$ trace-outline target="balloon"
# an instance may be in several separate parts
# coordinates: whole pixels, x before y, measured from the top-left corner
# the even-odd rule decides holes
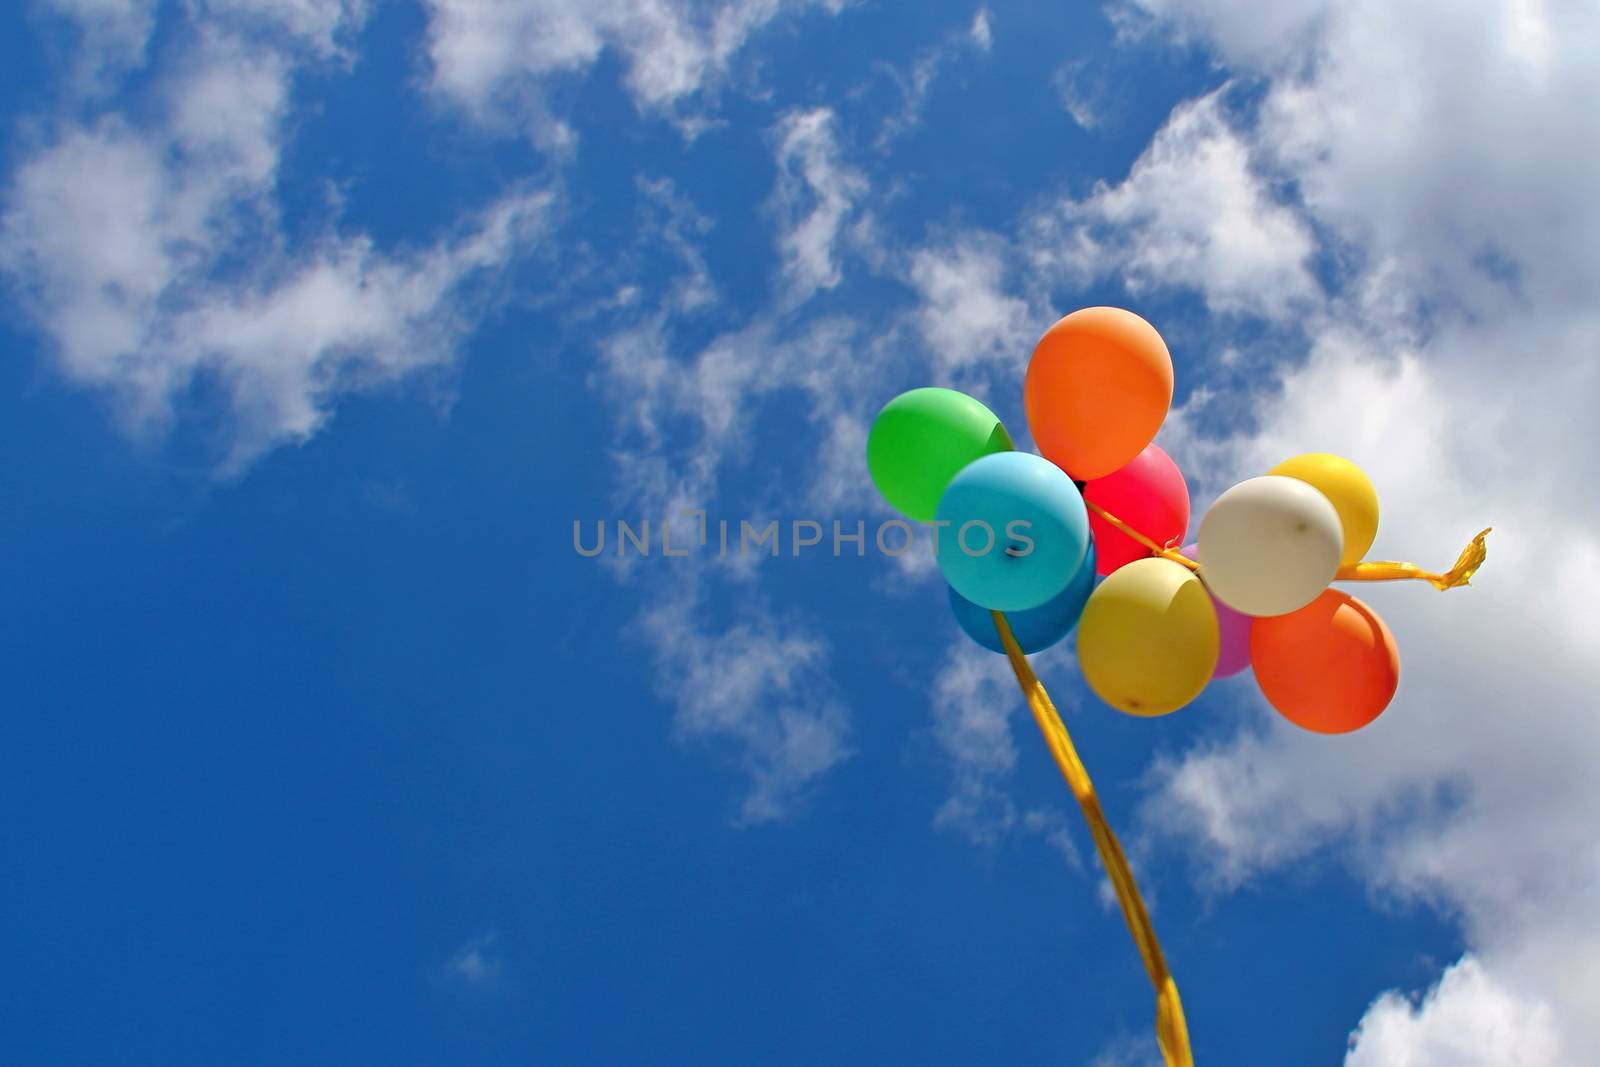
[[[1007,619],[1018,645],[1025,654],[1033,654],[1051,646],[1066,636],[1078,622],[1086,602],[1095,585],[1095,550],[1092,543],[1072,580],[1061,593],[1038,607],[1008,614]],[[952,610],[960,626],[977,643],[995,652],[1004,653],[1005,649],[990,611],[961,596],[954,588],[949,588],[949,599]]]
[[[1077,653],[1084,679],[1101,699],[1121,711],[1145,717],[1173,712],[1199,694],[1213,675],[1218,656],[1219,638],[1217,619],[1207,592],[1193,572],[1172,560],[1156,557],[1134,561],[1107,576],[1090,597],[1078,626]]]
[[[1214,679],[1226,678],[1239,673],[1250,665],[1249,644],[1253,618],[1233,609],[1211,594],[1207,589],[1217,615],[1219,630],[1219,651],[1217,664],[1213,674]],[[1198,544],[1192,543],[1181,548],[1182,554],[1191,559],[1198,559]],[[1201,578],[1204,585],[1204,574]]]
[[[1157,331],[1137,314],[1117,308],[1092,306],[1061,318],[1046,332],[1034,350],[1025,377],[1025,408],[1028,422],[1039,451],[1081,481],[1103,477],[1130,463],[1153,439],[1170,407],[1174,384],[1171,356]]]
[[[941,496],[953,476],[969,463],[983,455],[1010,450],[1013,444],[1001,421],[980,401],[954,390],[932,387],[913,389],[892,399],[876,416],[868,436],[867,461],[871,477],[887,503],[916,522],[933,520]]]
[[[1395,695],[1399,678],[1399,655],[1394,639],[1386,625],[1370,607],[1340,590],[1328,589],[1310,604],[1290,614],[1256,620],[1251,628],[1251,655],[1257,680],[1269,703],[1284,717],[1307,730],[1333,734],[1357,730],[1377,718]]]
[[[1159,446],[1151,442],[1127,465],[1106,476],[1088,481],[1083,490],[1084,500],[1097,505],[1157,543],[1165,546],[1186,534],[1190,516],[1190,501],[1187,487],[1179,468]],[[1091,511],[1089,522],[1097,550],[1097,566],[1101,575],[1108,575],[1125,564],[1152,554],[1148,549]]]
[[[1201,522],[1198,537],[1198,561],[1208,589],[1220,600],[1243,614],[1260,617],[1285,614],[1311,603],[1332,581],[1340,565],[1343,543],[1339,515],[1326,497],[1303,480],[1270,474],[1247,480],[1228,489],[1212,505]]]
[[[1349,460],[1328,453],[1309,453],[1294,457],[1277,465],[1268,473],[1296,478],[1311,484],[1328,498],[1340,517],[1344,542],[1341,564],[1353,564],[1362,560],[1373,543],[1378,526],[1379,505],[1375,489],[1363,471]]]
[[[1089,544],[1087,513],[1081,495],[1068,476],[1048,460],[1034,454],[1012,451],[983,456],[967,466],[952,479],[939,503],[937,536],[936,559],[945,579],[958,593],[985,609],[1019,611],[1040,606],[1060,594],[1078,573]]]

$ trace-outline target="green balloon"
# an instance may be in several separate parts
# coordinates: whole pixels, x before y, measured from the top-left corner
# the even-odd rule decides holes
[[[911,390],[894,398],[881,410],[872,424],[867,445],[867,462],[872,479],[887,503],[907,517],[919,521],[934,521],[942,493],[955,475],[972,461],[987,454],[1012,450],[1013,444],[1001,421],[983,403],[959,391],[929,387]]]

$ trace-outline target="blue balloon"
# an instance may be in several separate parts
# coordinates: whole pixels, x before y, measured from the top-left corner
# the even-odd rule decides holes
[[[1091,540],[1086,508],[1079,490],[1067,474],[1050,461],[1030,453],[1012,451],[986,455],[965,466],[946,487],[937,510],[937,520],[945,525],[938,529],[937,563],[948,584],[965,598],[984,608],[1009,612],[1036,608],[1060,594],[1078,573]]]
[[[1087,601],[1097,582],[1094,549],[1091,543],[1079,570],[1067,587],[1053,599],[1035,608],[1007,614],[1007,621],[1020,648],[1026,655],[1042,651],[1065,637],[1077,624]],[[990,650],[1001,653],[1005,651],[991,613],[949,588],[949,599],[951,608],[961,628],[977,643]]]

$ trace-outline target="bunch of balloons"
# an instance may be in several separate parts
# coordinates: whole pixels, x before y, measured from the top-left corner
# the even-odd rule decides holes
[[[1195,542],[1181,548],[1192,516],[1183,473],[1153,440],[1170,409],[1174,383],[1171,356],[1158,331],[1132,311],[1095,306],[1066,315],[1046,332],[1032,354],[1023,389],[1027,421],[1041,455],[1014,450],[1009,433],[989,408],[970,396],[943,388],[918,388],[890,400],[871,426],[867,458],[872,477],[887,502],[912,520],[935,523],[936,556],[958,624],[983,647],[1004,652],[992,612],[1004,612],[1023,653],[1039,652],[1078,628],[1077,655],[1086,682],[1107,704],[1134,715],[1164,715],[1192,701],[1210,681],[1251,667],[1268,702],[1294,724],[1323,733],[1344,733],[1371,723],[1388,705],[1398,686],[1399,660],[1393,635],[1371,607],[1329,585],[1338,577],[1421,577],[1461,585],[1476,565],[1448,579],[1402,564],[1361,564],[1378,528],[1378,501],[1370,480],[1353,463],[1327,453],[1297,456],[1224,492],[1203,515]]]

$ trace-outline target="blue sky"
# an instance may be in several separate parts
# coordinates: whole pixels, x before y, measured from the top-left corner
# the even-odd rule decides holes
[[[1596,1025],[1584,1006],[1600,993],[1592,766],[1590,577],[1600,577],[1591,504],[1565,490],[1598,474],[1575,397],[1594,396],[1594,131],[1591,12],[1508,2],[1459,19],[1445,6],[1128,2],[1099,6],[527,0],[31,0],[0,12],[0,332],[0,531],[7,711],[0,721],[1,1062],[22,1064],[989,1063],[1139,1067],[1154,1062],[1151,996],[1081,824],[1002,662],[960,636],[929,555],[757,559],[581,559],[571,523],[682,517],[882,522],[862,457],[870,415],[894,393],[929,383],[964,388],[990,403],[1024,444],[1021,378],[1032,343],[1059,314],[1098,302],[1132,307],[1161,329],[1174,353],[1178,397],[1161,441],[1185,468],[1196,503],[1298,451],[1341,451],[1371,471],[1386,510],[1374,556],[1443,564],[1478,527],[1496,524],[1489,565],[1470,593],[1375,589],[1407,663],[1400,697],[1379,724],[1350,739],[1311,738],[1276,720],[1245,675],[1158,721],[1122,717],[1091,697],[1065,646],[1036,657],[1132,854],[1182,991],[1200,1064],[1571,1065]],[[1573,580],[1551,590],[1539,570],[1550,542],[1564,544]]]

